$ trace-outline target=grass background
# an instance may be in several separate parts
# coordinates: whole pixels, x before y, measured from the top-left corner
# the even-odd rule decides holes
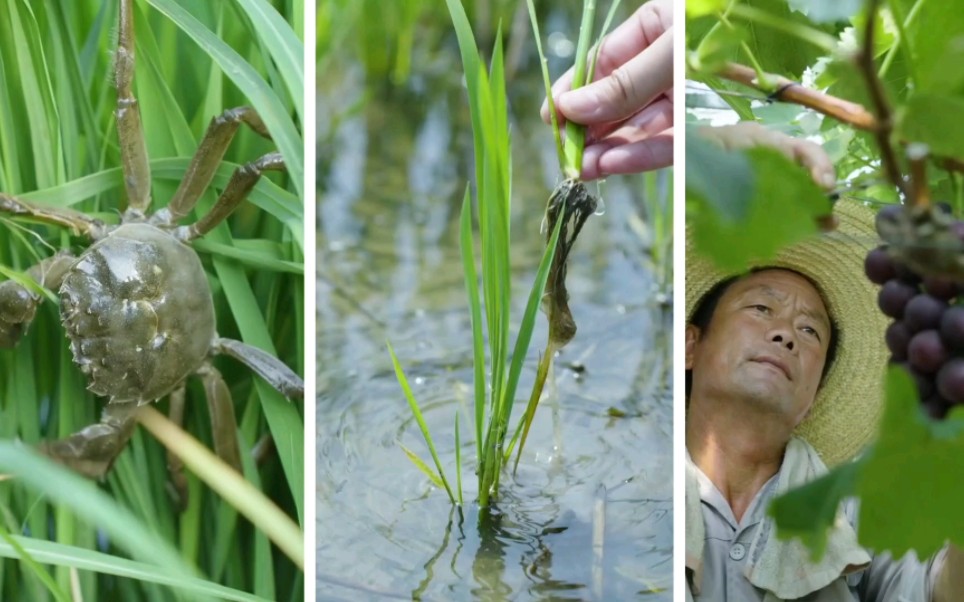
[[[303,0],[239,0],[215,3],[186,0],[140,0],[136,2],[137,68],[135,81],[153,173],[154,210],[171,196],[210,119],[227,108],[250,103],[259,110],[274,138],[273,144],[241,128],[213,185],[222,187],[235,166],[277,148],[284,154],[289,172],[261,182],[251,197],[226,223],[195,244],[210,278],[220,333],[275,352],[287,364],[303,375],[303,323],[302,88]],[[29,470],[29,477],[0,481],[0,559],[0,597],[4,600],[162,600],[217,596],[247,599],[241,591],[272,600],[302,600],[303,573],[205,485],[189,474],[190,502],[186,512],[177,514],[166,493],[166,460],[161,445],[140,428],[105,483],[95,486],[7,444],[0,444],[0,473]],[[113,222],[125,206],[114,117],[115,91],[111,72],[118,0],[13,0],[0,4],[0,190],[30,200],[74,207]],[[87,393],[79,370],[73,365],[55,303],[46,302],[17,350],[0,350],[0,441],[20,440],[29,446],[43,439],[61,437],[97,420],[104,402]],[[303,422],[301,405],[288,402],[235,361],[221,358],[216,361],[233,394],[244,450],[271,440],[262,463],[247,462],[246,476],[300,525],[303,520]],[[84,243],[66,231],[0,215],[0,278],[12,277],[59,249],[83,250]],[[210,446],[209,419],[199,381],[189,380],[185,429]],[[209,191],[198,205],[199,215],[213,204],[217,193]],[[177,581],[179,589],[152,582]],[[213,584],[239,590],[231,595]]]

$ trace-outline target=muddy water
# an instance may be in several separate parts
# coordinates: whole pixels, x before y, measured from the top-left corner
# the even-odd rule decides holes
[[[647,249],[644,186],[639,178],[610,178],[601,190],[607,210],[589,220],[571,255],[568,284],[578,335],[558,356],[516,476],[506,475],[497,507],[481,514],[476,505],[475,449],[470,402],[472,387],[471,329],[458,248],[458,207],[472,167],[470,125],[456,65],[415,75],[405,90],[367,90],[348,72],[338,91],[321,91],[319,111],[329,116],[320,131],[317,278],[318,333],[317,464],[317,594],[319,600],[672,600],[671,313]],[[521,75],[513,83],[513,325],[517,325],[543,246],[539,231],[545,200],[559,178],[551,136],[537,116],[539,76]],[[430,458],[392,371],[385,343],[389,340],[405,367],[450,478],[454,480],[454,415],[460,412],[466,505],[462,514],[405,458],[400,443]],[[547,327],[541,317],[519,386],[518,415],[530,390]],[[668,203],[665,175],[654,188]]]

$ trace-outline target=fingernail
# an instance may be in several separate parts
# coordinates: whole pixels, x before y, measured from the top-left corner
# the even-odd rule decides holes
[[[835,174],[831,173],[824,173],[821,179],[821,183],[824,188],[828,190],[834,188],[836,184],[836,179]]]
[[[600,110],[600,102],[595,92],[588,90],[575,90],[562,94],[559,98],[559,104],[563,112],[570,118],[577,121],[585,121],[590,120],[597,115]]]

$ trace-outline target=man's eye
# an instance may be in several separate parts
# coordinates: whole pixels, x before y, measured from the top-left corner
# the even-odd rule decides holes
[[[768,312],[771,310],[768,306],[760,304],[755,304],[751,306],[752,308],[762,312]]]
[[[820,335],[818,331],[814,328],[809,326],[804,326],[803,328],[804,332],[816,337],[819,341]]]

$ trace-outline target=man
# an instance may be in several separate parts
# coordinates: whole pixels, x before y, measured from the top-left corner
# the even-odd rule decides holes
[[[880,413],[882,378],[887,356],[883,338],[886,321],[875,305],[876,288],[863,276],[863,259],[875,236],[872,211],[856,203],[841,200],[834,211],[838,224],[836,233],[788,249],[773,262],[742,275],[727,278],[687,247],[685,364],[687,371],[686,563],[688,600],[731,602],[806,600],[810,602],[918,602],[964,600],[964,586],[952,580],[961,574],[961,552],[951,547],[922,563],[910,554],[899,561],[863,550],[857,543],[855,503],[844,504],[830,533],[827,551],[819,563],[810,562],[809,551],[798,541],[779,541],[766,509],[773,497],[815,478],[831,466],[853,457],[873,436]]]

